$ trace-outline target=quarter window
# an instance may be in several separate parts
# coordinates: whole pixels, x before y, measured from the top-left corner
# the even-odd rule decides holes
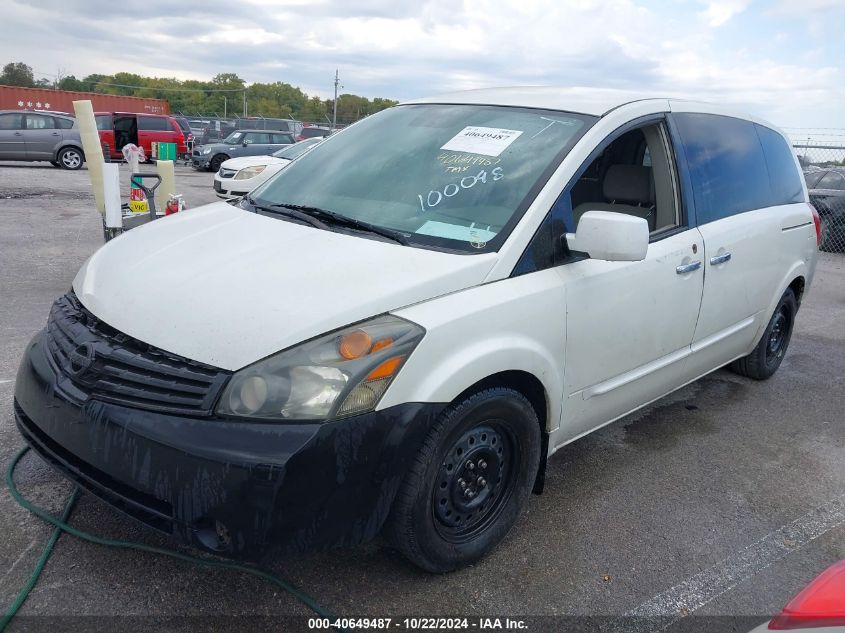
[[[679,113],[673,115],[684,147],[691,178],[698,223],[703,224],[750,210],[771,206],[772,193],[763,149],[753,123],[742,119],[710,114]]]
[[[770,183],[772,195],[771,205],[798,203],[803,201],[803,188],[792,150],[782,135],[767,127],[755,124],[756,129],[764,152]]]
[[[58,117],[53,117],[57,128],[62,129],[72,129],[75,122],[71,119],[62,118]]]

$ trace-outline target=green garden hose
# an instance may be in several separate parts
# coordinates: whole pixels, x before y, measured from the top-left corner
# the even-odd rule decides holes
[[[285,580],[267,571],[254,567],[231,562],[196,557],[163,548],[144,544],[106,538],[77,529],[67,523],[73,508],[79,495],[79,489],[75,488],[65,505],[61,518],[55,516],[30,502],[21,495],[14,482],[14,471],[21,459],[30,449],[25,446],[11,461],[6,472],[6,484],[13,499],[23,507],[55,527],[27,582],[0,621],[0,633],[5,629],[34,587],[61,533],[65,532],[75,537],[95,544],[125,549],[137,550],[157,554],[207,567],[235,570],[261,578],[280,588],[298,600],[318,615],[331,621],[336,620],[311,597],[297,589]]]

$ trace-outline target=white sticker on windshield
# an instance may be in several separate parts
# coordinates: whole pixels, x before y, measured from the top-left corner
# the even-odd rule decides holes
[[[495,237],[496,232],[491,231],[489,226],[483,225],[487,228],[477,227],[474,222],[471,226],[456,225],[435,221],[428,221],[415,231],[418,234],[428,235],[469,242],[477,248],[483,248],[487,241]]]
[[[473,126],[467,126],[439,149],[493,156],[498,156],[521,135],[523,131]]]

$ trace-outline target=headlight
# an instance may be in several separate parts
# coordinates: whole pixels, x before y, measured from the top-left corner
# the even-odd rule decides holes
[[[258,175],[264,171],[267,165],[259,165],[245,168],[237,172],[237,173],[234,177],[235,180],[243,180],[252,178]]]
[[[277,420],[335,419],[372,410],[386,390],[424,334],[423,327],[390,315],[380,317],[321,336],[269,357],[235,373],[224,391],[217,409],[218,414]]]
[[[205,147],[207,148],[203,148],[201,153],[204,155],[206,155],[210,154],[212,150],[210,147]]]

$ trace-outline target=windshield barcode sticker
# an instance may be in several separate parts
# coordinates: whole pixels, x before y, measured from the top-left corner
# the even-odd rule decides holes
[[[498,156],[521,135],[523,131],[473,126],[467,126],[439,149],[493,156]]]

